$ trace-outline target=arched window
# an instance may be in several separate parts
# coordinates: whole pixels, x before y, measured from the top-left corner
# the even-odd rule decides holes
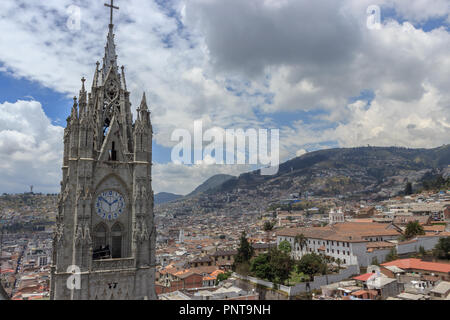
[[[112,242],[112,258],[121,258],[122,256],[122,242],[123,234],[121,225],[119,223],[115,223],[117,224],[114,224],[111,230]]]
[[[95,260],[109,258],[110,254],[109,252],[109,248],[107,244],[107,227],[103,224],[102,223],[97,225],[94,229],[94,238],[93,259]]]
[[[104,224],[100,224],[96,226],[94,230],[94,250],[98,250],[98,249],[106,247],[107,241],[107,230],[105,225]]]
[[[113,140],[111,150],[109,150],[109,159],[107,160],[112,161],[117,161],[117,152],[115,148],[115,143]]]

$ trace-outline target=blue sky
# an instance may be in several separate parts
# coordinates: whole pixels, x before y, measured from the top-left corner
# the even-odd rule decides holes
[[[176,128],[192,129],[193,121],[202,119],[206,128],[280,129],[280,161],[318,149],[367,145],[421,147],[435,147],[447,143],[450,135],[449,52],[449,8],[446,0],[426,2],[418,0],[343,1],[269,0],[154,1],[144,2],[132,0],[118,4],[121,8],[116,15],[116,41],[119,63],[125,65],[128,87],[132,94],[133,107],[138,106],[143,90],[147,93],[155,134],[153,143],[154,187],[156,191],[187,193],[215,173],[241,174],[253,166],[175,166],[169,159],[174,142],[169,139]],[[63,0],[44,3],[6,0],[0,25],[5,32],[0,42],[0,137],[0,161],[7,163],[0,174],[0,192],[19,192],[31,183],[45,192],[58,191],[62,142],[54,136],[61,133],[83,76],[91,83],[96,60],[101,60],[107,32],[108,13],[100,2]],[[366,7],[375,3],[381,7],[381,29],[369,30],[366,26]],[[81,30],[68,30],[65,22],[68,6],[81,4]],[[24,167],[42,171],[30,178],[20,176]],[[39,164],[30,164],[31,159],[37,159]]]
[[[73,100],[67,97],[67,94],[63,94],[42,85],[38,82],[29,80],[22,78],[15,78],[11,75],[4,72],[0,72],[0,102],[2,103],[6,101],[14,102],[18,100],[36,100],[42,103],[45,114],[51,119],[53,124],[65,126],[65,120],[70,114],[71,104],[73,104]]]

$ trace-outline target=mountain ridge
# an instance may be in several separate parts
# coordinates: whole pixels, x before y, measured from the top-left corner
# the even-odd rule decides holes
[[[231,175],[225,174],[217,174],[212,176],[206,180],[192,191],[192,192],[185,196],[186,197],[192,197],[199,194],[212,191],[227,181],[236,177]]]
[[[370,147],[340,148],[326,149],[310,152],[282,163],[277,174],[272,176],[260,176],[260,170],[248,172],[227,180],[213,189],[183,200],[184,211],[213,210],[223,210],[233,207],[251,210],[256,209],[260,210],[270,201],[278,201],[292,193],[311,194],[327,197],[352,198],[386,198],[400,194],[404,189],[406,183],[410,181],[415,189],[420,188],[424,177],[432,175],[450,175],[450,144],[435,148]]]
[[[183,197],[182,195],[175,194],[167,192],[161,192],[154,195],[154,203],[158,205],[159,204],[161,204],[171,202],[179,199]]]

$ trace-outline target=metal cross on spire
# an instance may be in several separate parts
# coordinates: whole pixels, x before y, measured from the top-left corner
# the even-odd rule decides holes
[[[115,9],[119,10],[119,7],[115,6],[114,5],[114,0],[111,0],[111,4],[106,4],[106,3],[104,4],[105,6],[110,8],[110,25],[113,25],[113,10]]]

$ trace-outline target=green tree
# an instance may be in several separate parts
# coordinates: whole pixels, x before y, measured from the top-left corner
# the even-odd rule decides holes
[[[450,237],[445,237],[447,238],[440,238],[438,242],[433,250],[433,256],[434,256],[439,259],[443,259],[450,260]]]
[[[222,273],[217,276],[216,281],[216,285],[217,285],[222,281],[226,280],[230,277],[232,273],[230,272],[224,272],[226,273]]]
[[[288,279],[291,272],[294,263],[289,254],[281,250],[274,248],[267,253],[261,254],[251,260],[250,270],[251,274],[259,278],[267,280],[276,283],[284,283]]]
[[[294,267],[290,274],[288,281],[289,281],[289,284],[295,284],[303,282],[308,280],[309,278],[308,276],[303,273],[298,271],[298,268],[295,264]]]
[[[311,280],[315,274],[326,274],[327,269],[327,265],[323,258],[319,255],[315,253],[309,253],[311,254],[306,254],[302,256],[297,265],[298,271],[310,276]]]
[[[404,235],[406,239],[410,239],[418,235],[424,235],[425,233],[424,228],[420,225],[418,221],[412,221],[408,223],[405,230]]]
[[[252,259],[250,269],[251,273],[255,276],[261,279],[265,279],[270,281],[274,278],[270,263],[270,257],[269,253],[263,253]]]
[[[270,266],[272,270],[274,278],[271,280],[277,283],[284,283],[289,277],[291,271],[294,264],[293,260],[288,253],[284,251],[276,249],[271,249],[269,255],[270,253]]]
[[[273,230],[274,225],[275,227],[275,222],[269,221],[265,221],[264,226],[263,224],[263,229],[265,232],[269,232],[269,231]]]
[[[294,239],[294,247],[296,243],[297,244],[298,244],[300,248],[300,251],[302,251],[305,246],[306,248],[307,244],[307,240],[304,234],[297,234]]]
[[[292,249],[290,243],[286,240],[282,240],[284,241],[281,241],[278,247],[279,249],[280,250],[289,254],[290,253]]]
[[[409,195],[413,194],[412,185],[412,183],[411,182],[407,182],[405,188],[404,193],[406,194],[404,195]]]
[[[240,241],[240,246],[234,260],[233,269],[237,271],[237,265],[245,263],[248,264],[254,253],[254,249],[253,248],[247,240],[245,231],[244,231],[241,236]]]
[[[338,266],[338,270],[340,270],[341,265],[343,261],[339,258],[337,258],[335,262],[336,262]]]

